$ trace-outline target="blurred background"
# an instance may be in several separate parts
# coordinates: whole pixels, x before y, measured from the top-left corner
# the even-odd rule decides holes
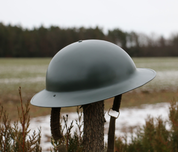
[[[45,76],[48,65],[52,57],[61,49],[67,45],[82,39],[103,39],[115,43],[124,49],[133,59],[137,67],[141,67],[154,69],[157,73],[157,77],[150,83],[140,88],[128,93],[123,100],[125,100],[123,106],[136,106],[145,103],[167,102],[178,96],[178,89],[178,8],[178,1],[174,0],[169,1],[167,0],[127,0],[123,1],[119,0],[98,0],[96,1],[92,0],[88,1],[76,0],[75,1],[69,0],[61,1],[63,0],[33,0],[29,1],[19,0],[0,0],[0,98],[0,102],[9,107],[15,107],[9,105],[14,105],[19,100],[18,91],[18,87],[21,85],[25,101],[29,101],[34,94],[45,88]],[[37,114],[34,112],[35,115],[45,115],[47,112],[37,110]],[[134,94],[135,98],[130,99]]]
[[[39,0],[37,1],[33,0],[29,1],[19,0],[5,0],[7,1],[0,0],[0,57],[52,57],[58,51],[65,46],[80,39],[104,39],[116,43],[128,52],[133,57],[147,57],[178,56],[178,9],[177,11],[178,2],[175,0],[167,1],[169,0],[127,0],[123,1],[119,0],[100,0],[96,1],[92,0],[88,1],[76,0],[75,1],[69,0],[61,1],[63,0]]]
[[[126,126],[129,127],[128,122],[134,122],[134,126],[142,124],[137,122],[140,117],[145,116],[141,121],[146,117],[146,108],[152,115],[158,112],[160,108],[162,117],[167,112],[165,109],[161,110],[162,104],[172,101],[178,101],[178,10],[177,8],[178,4],[177,0],[101,0],[49,0],[0,0],[0,103],[9,114],[10,119],[17,120],[17,110],[16,106],[19,105],[19,100],[18,87],[22,86],[22,93],[23,101],[26,102],[30,100],[34,94],[45,88],[45,80],[47,67],[52,57],[62,48],[71,43],[84,39],[100,39],[112,42],[123,48],[133,59],[137,67],[142,68],[149,68],[154,69],[157,73],[156,78],[152,81],[144,86],[127,93],[123,95],[121,109],[123,108],[123,117],[128,114],[128,118],[132,115],[132,120],[120,119],[126,121],[120,124],[121,130],[126,130]],[[35,128],[43,122],[47,122],[48,129],[42,129],[42,136],[46,135],[50,136],[49,126],[49,120],[39,116],[50,115],[50,108],[39,108],[30,105],[30,113],[31,117],[37,117],[38,122],[33,123]],[[142,111],[136,116],[132,114],[128,108],[136,108]],[[112,105],[112,99],[105,100],[105,110],[108,110]],[[63,112],[67,113],[76,111],[76,107],[71,108],[62,108]],[[128,113],[124,115],[125,110]],[[49,133],[43,133],[47,130]],[[154,108],[155,112],[151,112]]]
[[[25,101],[29,101],[34,94],[45,88],[45,76],[48,65],[52,57],[61,49],[67,45],[82,39],[103,39],[115,43],[124,49],[133,59],[137,67],[141,67],[154,69],[157,73],[157,77],[150,83],[140,88],[128,93],[123,100],[125,100],[123,106],[136,106],[145,103],[167,102],[177,97],[178,91],[178,8],[178,1],[174,0],[169,1],[167,0],[127,0],[123,1],[119,0],[98,0],[96,1],[92,0],[88,1],[76,0],[75,1],[69,0],[61,1],[63,0],[33,0],[29,1],[25,0],[0,0],[0,98],[0,102],[7,106],[8,108],[15,104],[19,100],[18,91],[18,87],[21,85]],[[37,114],[34,112],[35,115],[43,115],[47,112],[37,110]],[[135,96],[135,98],[130,99],[130,96]]]

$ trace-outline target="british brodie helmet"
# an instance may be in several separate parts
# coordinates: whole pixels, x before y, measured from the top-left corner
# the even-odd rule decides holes
[[[156,73],[154,70],[142,68],[136,68],[136,67],[133,61],[130,57],[123,49],[116,45],[107,41],[101,40],[83,40],[71,44],[65,47],[58,52],[52,59],[47,70],[46,77],[46,89],[43,90],[35,95],[31,100],[31,104],[36,106],[45,107],[67,107],[74,106],[83,105],[99,101],[119,95],[139,87],[143,85],[151,80],[155,77]]]

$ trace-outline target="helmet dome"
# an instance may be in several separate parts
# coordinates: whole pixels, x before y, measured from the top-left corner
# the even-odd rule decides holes
[[[148,82],[154,78],[156,74],[154,70],[148,69],[136,68],[135,64],[128,54],[122,49],[118,46],[112,43],[106,41],[100,40],[86,40],[73,43],[65,47],[58,52],[52,59],[48,67],[46,75],[46,89],[40,92],[33,97],[30,103],[37,106],[46,107],[64,107],[82,105],[95,102],[109,98],[124,93],[141,86]]]

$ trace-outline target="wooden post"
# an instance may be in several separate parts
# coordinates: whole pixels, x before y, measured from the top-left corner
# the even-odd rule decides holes
[[[83,106],[84,118],[84,138],[83,136],[84,144],[84,151],[87,152],[103,152],[104,150],[104,101],[100,101],[98,102],[86,105]]]

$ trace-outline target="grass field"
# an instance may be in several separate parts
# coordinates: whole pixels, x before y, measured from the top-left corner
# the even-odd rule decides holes
[[[16,107],[19,103],[18,89],[20,85],[22,89],[22,95],[24,102],[31,99],[34,94],[45,88],[45,77],[47,68],[49,63],[51,59],[49,58],[18,58],[20,59],[14,58],[0,58],[0,102],[6,110],[10,112],[10,116],[12,119],[16,118]],[[130,92],[123,95],[122,106],[123,107],[138,106],[142,104],[149,104],[161,102],[167,102],[171,100],[177,100],[178,96],[178,58],[133,58],[135,63],[138,68],[149,68],[153,69],[157,72],[157,76],[154,80],[142,87]],[[31,106],[31,113],[32,117],[36,116],[45,115],[50,113],[50,108],[40,108]],[[105,108],[108,109],[112,104],[111,102],[110,104],[111,98],[105,102]],[[63,111],[72,111],[77,108],[63,108]]]

